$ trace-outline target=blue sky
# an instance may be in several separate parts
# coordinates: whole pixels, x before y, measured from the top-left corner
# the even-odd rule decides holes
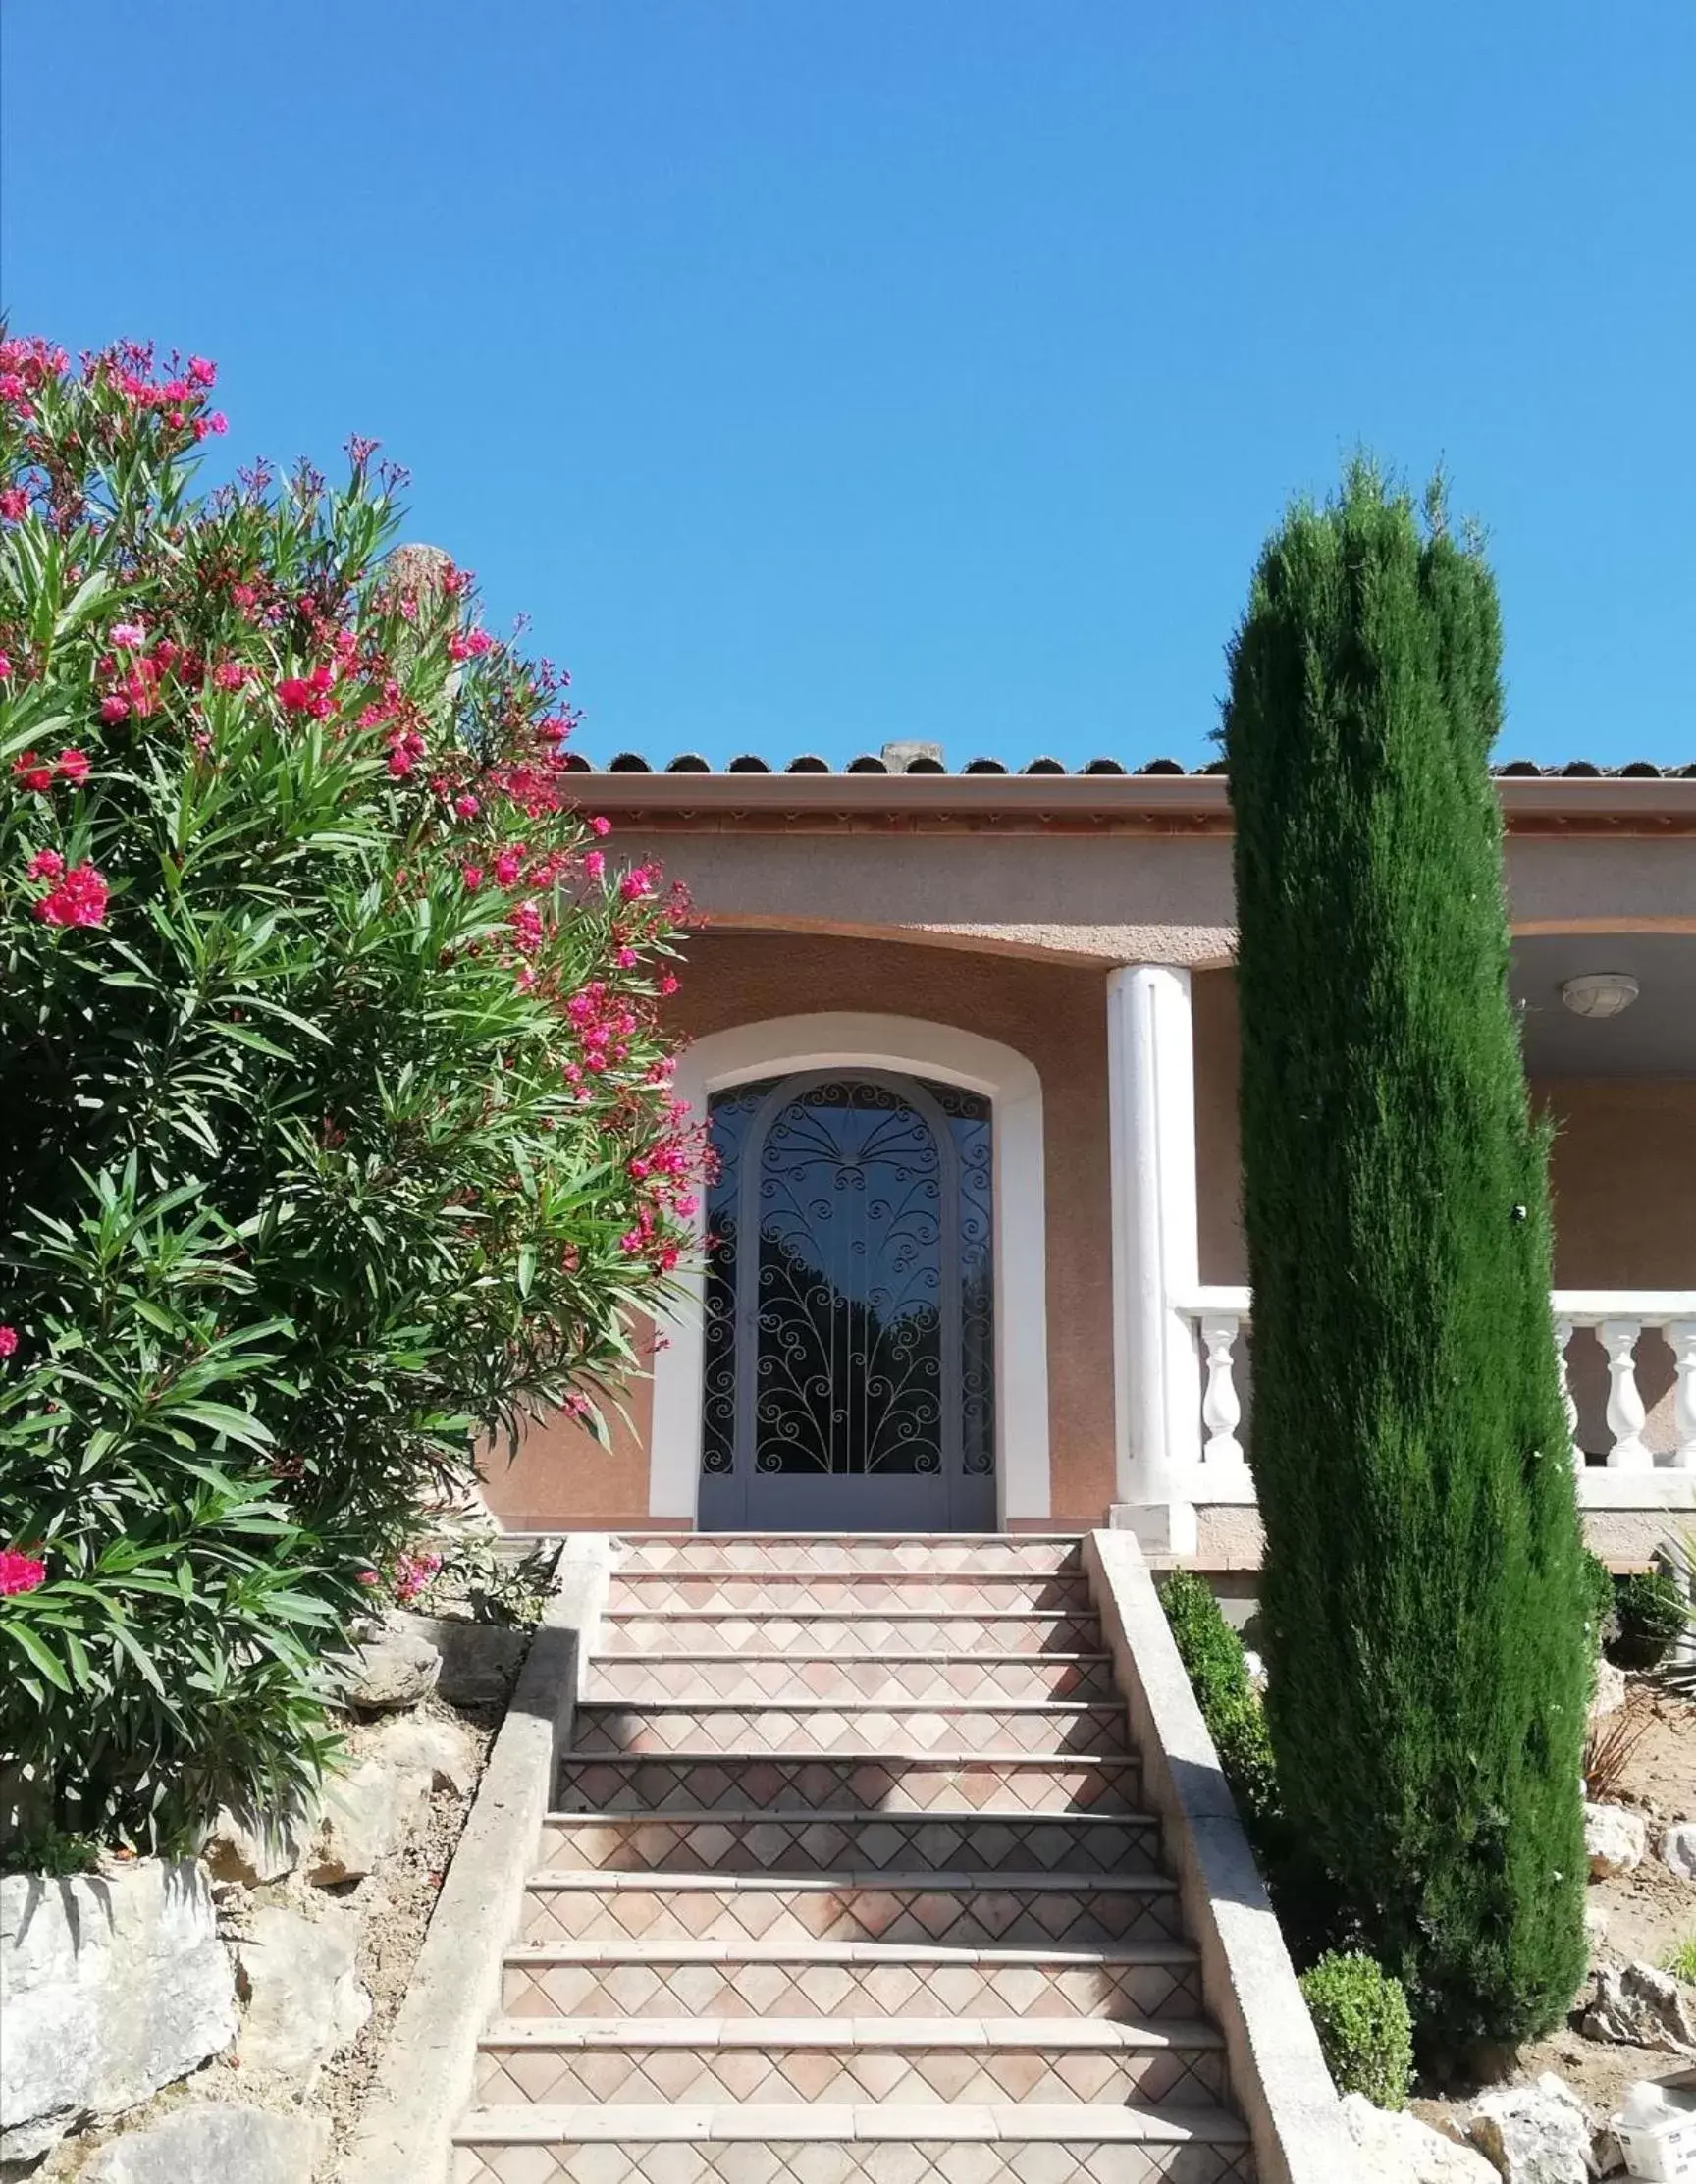
[[[478,569],[495,623],[528,611],[537,644],[572,667],[588,750],[847,756],[900,734],[942,740],[950,757],[1207,757],[1228,640],[1260,540],[1293,491],[1325,488],[1356,442],[1420,477],[1439,459],[1490,532],[1508,618],[1509,755],[1696,761],[1696,14],[1685,0],[1430,0],[1415,9],[1341,0],[294,0],[288,8],[208,0],[7,0],[0,41],[0,290],[15,326],[80,346],[140,333],[220,358],[231,435],[220,456],[333,454],[350,429],[375,434],[413,473],[409,529]]]

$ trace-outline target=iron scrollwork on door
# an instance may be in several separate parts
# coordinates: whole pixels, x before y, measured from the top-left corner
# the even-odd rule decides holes
[[[955,1088],[891,1077],[820,1073],[735,1089],[715,1098],[710,1115],[717,1171],[709,1195],[704,1466],[707,1472],[858,1475],[985,1475],[993,1470],[992,1164],[988,1101]]]

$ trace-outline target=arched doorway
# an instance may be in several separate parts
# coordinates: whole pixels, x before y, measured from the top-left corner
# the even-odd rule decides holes
[[[955,1086],[874,1068],[819,1068],[733,1086],[713,1095],[708,1112],[716,1169],[708,1203],[704,1399],[699,1522],[706,1529],[928,1532],[992,1529],[996,1521],[992,1110],[986,1096]]]

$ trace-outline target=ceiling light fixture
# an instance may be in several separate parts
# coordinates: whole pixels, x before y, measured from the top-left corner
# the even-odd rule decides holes
[[[1597,972],[1574,977],[1562,984],[1561,996],[1566,1008],[1581,1017],[1603,1019],[1618,1015],[1636,1000],[1640,991],[1637,978],[1622,972]]]

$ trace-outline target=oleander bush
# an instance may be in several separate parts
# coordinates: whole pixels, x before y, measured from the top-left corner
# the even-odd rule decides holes
[[[0,1813],[26,1836],[174,1845],[221,1799],[262,1804],[317,1775],[344,1631],[374,1578],[418,1543],[421,1503],[470,1482],[478,1453],[562,1403],[589,1417],[631,1361],[630,1319],[658,1302],[681,1247],[699,1147],[681,1127],[657,1009],[681,910],[651,868],[618,869],[567,795],[563,678],[481,628],[470,580],[444,556],[395,547],[399,478],[354,441],[344,481],[256,468],[201,493],[194,454],[224,424],[209,406],[214,367],[124,346],[73,363],[46,342],[0,337]]]

